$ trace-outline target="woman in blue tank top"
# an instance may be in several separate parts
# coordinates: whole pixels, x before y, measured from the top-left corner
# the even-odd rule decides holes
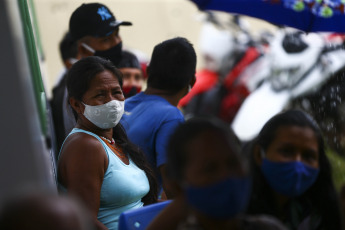
[[[60,151],[58,165],[58,181],[61,188],[71,194],[78,196],[86,205],[94,218],[97,229],[117,229],[119,215],[124,211],[140,207],[157,201],[157,185],[153,173],[139,149],[129,141],[124,130],[119,122],[124,111],[124,97],[122,91],[122,73],[114,67],[111,62],[98,57],[92,56],[79,61],[70,69],[67,79],[67,86],[70,104],[77,120],[77,125],[65,140]]]

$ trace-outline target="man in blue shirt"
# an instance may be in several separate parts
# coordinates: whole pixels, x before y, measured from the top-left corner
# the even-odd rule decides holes
[[[193,46],[186,38],[177,37],[163,42],[155,46],[148,69],[148,76],[147,89],[143,92],[136,95],[125,101],[125,113],[121,121],[125,129],[130,140],[142,148],[154,170],[156,170],[156,174],[159,182],[168,198],[172,198],[173,194],[172,189],[168,187],[165,171],[166,155],[166,146],[170,136],[176,127],[185,120],[183,115],[177,107],[179,100],[187,94],[195,82],[196,56]]]

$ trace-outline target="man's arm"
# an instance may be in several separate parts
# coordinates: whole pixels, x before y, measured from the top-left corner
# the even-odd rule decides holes
[[[166,196],[169,200],[173,198],[175,193],[174,190],[176,190],[175,186],[174,185],[169,179],[167,175],[166,169],[167,151],[167,146],[171,135],[179,124],[180,124],[184,121],[182,116],[182,118],[180,119],[175,119],[165,123],[161,125],[157,134],[156,141],[156,163],[160,173],[162,180],[162,186]]]

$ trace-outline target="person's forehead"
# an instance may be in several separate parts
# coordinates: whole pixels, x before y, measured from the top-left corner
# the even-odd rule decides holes
[[[119,28],[118,27],[116,28],[108,34],[104,36],[96,36],[88,35],[84,37],[84,40],[88,41],[89,40],[102,40],[110,37],[115,35],[118,36],[119,34],[118,35],[119,31]]]
[[[276,132],[276,136],[295,137],[296,134],[298,135],[306,135],[314,137],[316,137],[316,135],[313,129],[307,126],[289,125],[283,125],[279,127],[278,127]],[[295,135],[291,135],[294,134],[295,134]]]
[[[293,126],[283,126],[278,128],[275,137],[270,145],[271,146],[279,146],[279,144],[283,144],[290,143],[302,145],[308,145],[312,144],[316,146],[318,146],[318,139],[314,131],[314,130],[309,127]]]
[[[92,88],[98,88],[96,87],[101,86],[107,84],[115,84],[119,85],[119,81],[117,77],[110,71],[108,70],[106,70],[97,74],[96,75],[90,82],[90,86],[94,87]]]
[[[224,155],[227,155],[237,157],[233,152],[231,147],[225,136],[218,132],[214,131],[209,131],[201,133],[191,140],[187,146],[187,150],[191,155],[195,154],[201,156],[202,152],[205,157],[209,156],[213,157],[212,154],[214,152],[223,153],[227,153]]]
[[[134,67],[126,67],[122,68],[119,68],[119,70],[123,73],[128,72],[141,74],[141,72],[142,74],[141,69]]]

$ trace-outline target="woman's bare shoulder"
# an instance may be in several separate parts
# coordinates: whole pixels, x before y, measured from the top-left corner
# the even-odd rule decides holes
[[[59,164],[61,163],[66,166],[70,164],[76,167],[80,164],[86,164],[99,162],[104,164],[107,160],[107,156],[103,146],[101,142],[95,137],[85,133],[74,133],[67,138],[60,154]]]

